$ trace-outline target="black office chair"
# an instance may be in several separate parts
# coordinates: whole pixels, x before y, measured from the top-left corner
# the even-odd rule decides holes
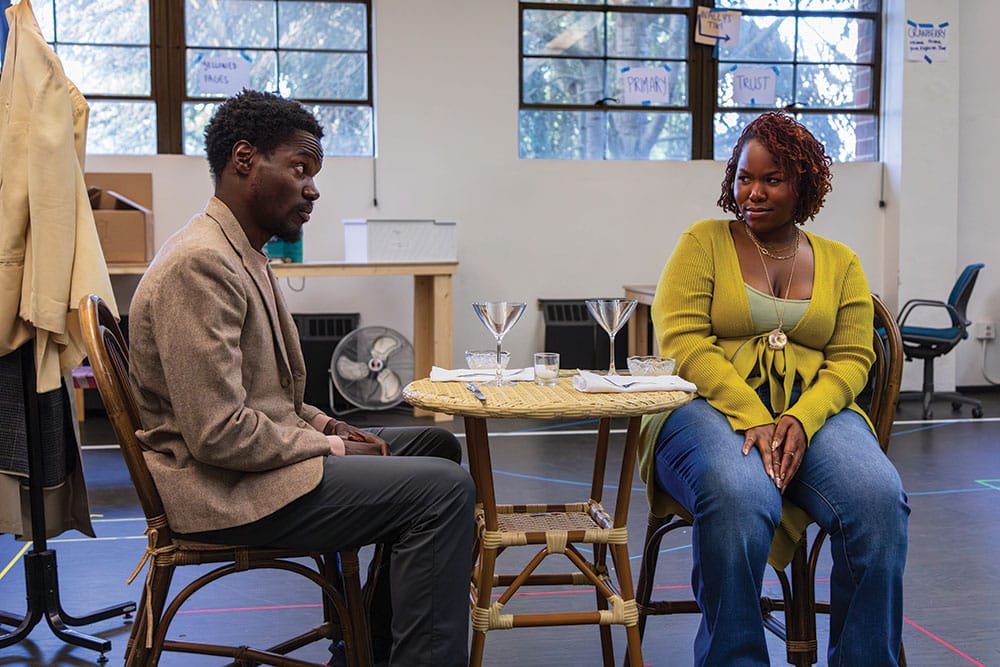
[[[979,263],[967,266],[958,278],[946,302],[921,299],[913,299],[905,303],[897,319],[903,340],[905,360],[924,359],[922,391],[905,391],[900,394],[900,400],[922,400],[923,419],[933,419],[932,402],[950,399],[953,410],[958,411],[963,404],[971,405],[973,418],[980,418],[983,414],[981,401],[953,392],[934,392],[934,359],[948,353],[961,341],[968,338],[968,328],[971,323],[966,317],[966,308],[979,272],[986,265]],[[906,325],[909,316],[924,307],[945,309],[952,325],[940,328]]]

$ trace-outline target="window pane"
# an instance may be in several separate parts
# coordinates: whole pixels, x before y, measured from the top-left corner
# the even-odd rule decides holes
[[[668,159],[691,159],[691,119],[688,113],[621,112],[538,111],[524,109],[519,115],[521,141],[519,157],[529,159],[580,159],[591,160],[614,159],[655,160]]]
[[[849,114],[802,114],[796,117],[824,144],[827,153],[834,161],[841,162],[875,160],[877,156],[877,122],[874,116]],[[724,113],[715,115],[715,144],[714,157],[718,160],[728,160],[740,133],[745,125],[758,115],[754,113]]]
[[[836,162],[866,161],[875,160],[877,155],[877,122],[874,116],[866,116],[851,114],[803,114],[797,118],[825,145],[827,154]]]
[[[212,47],[226,46],[235,47],[275,48],[276,30],[275,3],[271,0],[186,0],[185,9],[186,42],[187,46]]]
[[[150,41],[149,36],[149,3],[132,0],[101,0],[97,2],[90,0],[58,0],[56,6],[55,25],[58,31],[54,38],[60,42],[70,42],[98,44],[135,45],[148,45]]]
[[[795,10],[796,0],[716,0],[715,3],[716,8],[725,9],[749,9],[772,10]]]
[[[523,58],[524,74],[523,102],[529,104],[536,103],[592,105],[603,98],[609,97],[604,87],[604,61],[561,58]]]
[[[873,51],[874,22],[866,19],[812,17],[800,19],[799,25],[798,58],[802,62],[872,63]]]
[[[717,160],[728,161],[741,132],[745,125],[758,116],[759,112],[742,113],[729,112],[714,114],[714,145],[713,158]]]
[[[624,91],[622,86],[621,73],[625,67],[662,67],[665,63],[670,67],[670,104],[655,103],[651,106],[686,106],[688,102],[688,80],[687,65],[685,61],[673,61],[666,63],[660,61],[630,61],[616,60],[608,62],[607,80],[608,96],[616,99],[621,103],[624,97]]]
[[[605,113],[597,112],[549,111],[523,110],[519,112],[520,136],[520,157],[531,159],[582,159],[601,160],[604,156],[606,124]]]
[[[72,46],[57,44],[57,52],[68,78],[74,82],[84,95],[150,95],[151,87],[150,52],[148,47],[118,47]]]
[[[608,127],[607,159],[636,160],[687,160],[691,158],[691,118],[689,113],[666,113],[658,112],[648,113],[624,111],[607,113]]]
[[[309,107],[324,128],[323,146],[325,157],[362,157],[374,155],[372,111],[371,107],[363,106],[314,105]]]
[[[156,127],[156,111],[154,102],[118,101],[95,101],[90,104],[90,112],[87,139],[87,154],[119,154],[152,155],[157,153]]]
[[[608,40],[607,55],[630,58],[686,58],[688,33],[686,16],[669,14],[624,13],[608,12]]]
[[[861,11],[876,12],[880,11],[880,0],[799,0],[799,9],[803,11]]]
[[[185,155],[205,155],[204,140],[204,129],[221,102],[197,102],[182,104],[183,132],[183,151]]]
[[[605,32],[603,12],[590,12],[535,10],[523,11],[523,47],[525,55],[551,55],[600,56],[604,55]]]
[[[773,105],[768,105],[767,108],[783,108],[793,102],[793,88],[795,68],[791,65],[780,65],[770,64],[770,68],[774,69],[777,74],[775,78],[775,101]],[[737,104],[733,98],[734,94],[734,81],[740,69],[738,65],[732,65],[724,70],[720,64],[719,73],[717,106],[722,108],[738,106],[749,106],[745,104]],[[751,67],[760,67],[761,65],[755,64]],[[759,100],[755,105],[760,105]]]
[[[53,0],[33,0],[32,7],[41,32],[45,40],[51,44],[55,39],[55,32],[54,9]]]
[[[719,63],[726,61],[771,62],[790,62],[794,60],[795,32],[795,21],[794,17],[755,16],[743,15],[740,22],[740,35],[739,44],[734,47],[719,44]]]
[[[621,6],[637,6],[681,8],[692,6],[690,0],[607,0],[607,4]]]
[[[373,155],[372,108],[365,106],[306,105],[317,118],[324,129],[323,147],[326,157],[360,157]],[[220,102],[184,103],[182,109],[184,132],[184,155],[204,155],[204,129]]]
[[[254,89],[274,92],[278,91],[277,63],[276,52],[272,51],[248,51],[187,49],[187,97],[220,97],[219,93],[209,92],[204,92],[200,72],[201,63],[208,58],[232,57],[243,56],[250,59],[250,88]]]
[[[283,95],[298,98],[356,100],[365,100],[367,96],[367,54],[353,54],[349,53],[281,51],[279,57],[280,81],[280,89]]]
[[[282,2],[278,5],[279,19],[279,34],[278,41],[281,48],[322,49],[367,51],[367,26],[366,5],[354,3],[324,3],[295,1],[297,2]]]
[[[799,66],[798,73],[797,103],[807,108],[823,108],[868,109],[872,103],[872,75],[871,68],[865,66],[829,65],[827,66]]]

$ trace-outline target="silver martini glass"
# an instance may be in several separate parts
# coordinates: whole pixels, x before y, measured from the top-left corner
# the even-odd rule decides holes
[[[492,386],[512,386],[513,382],[503,379],[502,374],[501,354],[502,340],[504,336],[513,326],[524,312],[526,306],[525,302],[490,301],[472,303],[474,310],[479,319],[493,335],[496,341],[497,356],[496,379],[485,384]]]
[[[630,317],[636,306],[637,300],[631,299],[613,298],[615,299],[592,299],[585,302],[590,314],[609,335],[610,343],[610,356],[609,375],[616,375],[615,360],[615,335]]]

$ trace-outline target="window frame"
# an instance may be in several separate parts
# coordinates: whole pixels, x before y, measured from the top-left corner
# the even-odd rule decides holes
[[[187,39],[185,25],[185,0],[146,0],[149,10],[150,92],[148,96],[133,94],[84,94],[89,102],[121,102],[136,101],[153,103],[156,115],[156,154],[184,154],[183,104],[188,103],[221,102],[226,96],[189,97],[187,93]],[[363,99],[334,99],[294,98],[305,105],[359,106],[371,108],[373,117],[372,158],[376,149],[374,142],[374,64],[372,0],[334,0],[341,3],[364,5],[366,12],[366,60],[367,72],[366,95]],[[337,49],[285,49],[275,46],[275,52],[337,52]],[[70,45],[75,43],[55,41],[57,53],[59,44]],[[231,50],[220,46],[219,51]]]
[[[574,111],[589,112],[640,111],[646,113],[689,113],[691,118],[691,153],[689,160],[714,159],[715,115],[731,113],[761,113],[773,107],[737,106],[719,107],[719,61],[712,46],[694,42],[699,7],[715,8],[716,0],[692,0],[690,7],[663,7],[640,5],[620,5],[594,0],[582,3],[561,3],[557,0],[549,2],[518,1],[518,111]],[[644,106],[607,103],[606,98],[591,105],[579,104],[550,104],[525,101],[524,63],[526,58],[537,57],[532,54],[525,54],[524,33],[524,19],[526,11],[553,9],[607,13],[683,14],[688,16],[687,103],[683,105],[659,106]],[[872,20],[875,31],[871,63],[857,63],[871,68],[871,100],[866,108],[807,108],[791,104],[785,109],[798,116],[846,113],[873,117],[877,134],[881,121],[884,0],[874,0],[879,3],[876,11],[851,11],[790,9],[786,10],[719,7],[719,10],[739,11],[741,15],[803,18],[846,17]],[[803,62],[796,57],[786,63],[794,72],[801,66],[836,64]],[[584,59],[608,61],[613,59],[605,53],[601,58],[590,56]],[[727,63],[760,64],[755,61],[732,60]],[[583,58],[579,56],[547,55],[548,58]],[[874,159],[878,159],[879,147],[876,142]],[[798,82],[793,76],[793,92]],[[522,141],[519,127],[518,142]]]

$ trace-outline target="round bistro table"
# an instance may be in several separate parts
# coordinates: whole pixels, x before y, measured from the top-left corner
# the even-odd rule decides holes
[[[471,666],[481,666],[487,631],[520,627],[596,624],[600,627],[604,665],[614,665],[610,625],[619,624],[626,628],[628,663],[634,667],[643,665],[628,551],[626,526],[642,416],[674,409],[690,401],[694,394],[679,391],[614,393],[583,393],[572,387],[572,377],[563,376],[556,386],[543,387],[525,381],[506,388],[478,384],[486,400],[481,402],[462,382],[433,382],[428,379],[415,380],[404,389],[404,398],[414,407],[464,417],[470,471],[477,489],[476,522],[476,556],[471,581],[472,625]],[[497,506],[486,422],[489,418],[600,419],[590,495],[585,502],[565,504],[530,503]],[[538,614],[504,614],[503,607],[523,585],[593,585],[597,593],[597,611],[572,611]],[[628,424],[613,519],[601,505],[611,418],[628,418]],[[540,549],[519,574],[495,574],[497,554],[510,546],[541,545]],[[538,574],[534,572],[547,555],[563,554],[577,570],[566,574]],[[593,544],[594,560],[589,563],[574,545],[581,543]],[[605,560],[609,549],[617,576],[617,584],[612,580]],[[506,587],[496,601],[491,601],[494,585]]]

